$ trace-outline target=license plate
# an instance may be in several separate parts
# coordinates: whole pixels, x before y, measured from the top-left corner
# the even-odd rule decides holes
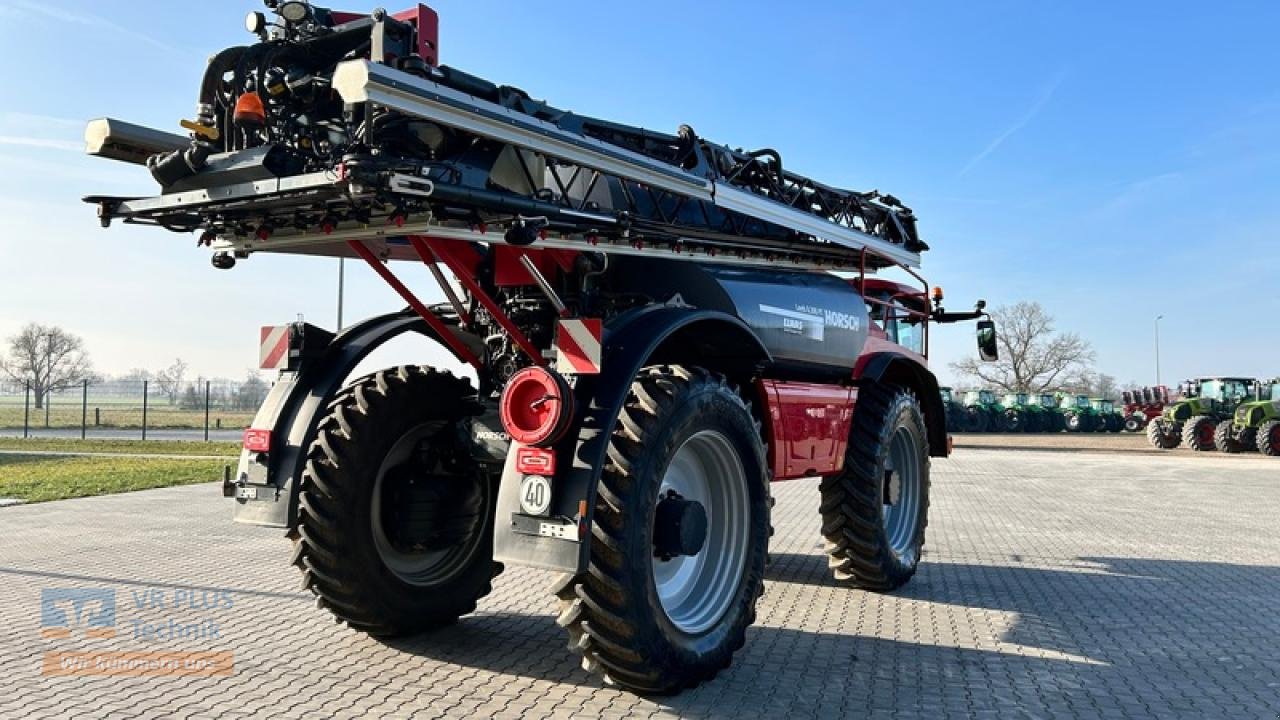
[[[237,499],[248,500],[256,500],[258,497],[258,489],[254,487],[238,487],[236,495]]]

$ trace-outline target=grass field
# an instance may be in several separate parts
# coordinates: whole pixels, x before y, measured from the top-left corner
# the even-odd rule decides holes
[[[32,438],[0,438],[0,451],[28,451],[51,452],[177,455],[224,456],[232,460],[238,457],[241,449],[239,443],[211,442],[116,440],[95,440]]]
[[[224,462],[219,460],[195,459],[151,459],[126,457],[70,457],[15,455],[0,455],[0,498],[14,498],[32,502],[41,502],[215,481],[220,478]]]
[[[95,407],[99,410],[99,427],[129,429],[142,428],[142,409],[140,405],[108,404],[95,405],[91,400],[88,408],[87,421],[89,427],[95,427]],[[203,428],[205,423],[204,410],[188,410],[166,404],[147,408],[147,427],[159,429],[174,428]],[[80,428],[82,423],[82,408],[78,403],[74,405],[60,405],[55,402],[49,409],[49,428]],[[214,409],[209,413],[210,428],[239,429],[249,427],[255,412]],[[22,405],[0,404],[0,428],[22,428],[24,419],[24,409]],[[45,410],[32,408],[30,412],[30,426],[34,428],[45,428]]]

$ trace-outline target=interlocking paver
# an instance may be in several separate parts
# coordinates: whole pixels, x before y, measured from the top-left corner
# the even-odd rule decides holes
[[[235,525],[213,485],[0,509],[0,661],[6,669],[7,692],[0,695],[0,718],[130,715],[145,717],[705,717],[1064,718],[1275,717],[1280,715],[1280,493],[1280,462],[1185,456],[1126,458],[1113,455],[969,450],[936,465],[926,559],[913,582],[892,596],[843,589],[830,579],[818,534],[816,481],[777,484],[769,583],[747,646],[716,680],[674,698],[643,699],[608,687],[579,668],[555,623],[550,573],[511,567],[474,614],[453,626],[421,637],[379,642],[335,624],[298,588],[286,541],[275,531]],[[43,677],[39,671],[46,651],[231,651],[237,667],[230,677]],[[41,588],[110,588],[117,593],[117,637],[49,639],[40,636]],[[217,623],[215,636],[146,642],[134,636],[134,622]],[[145,608],[151,592],[159,592],[173,607]],[[231,608],[201,605],[226,591]]]

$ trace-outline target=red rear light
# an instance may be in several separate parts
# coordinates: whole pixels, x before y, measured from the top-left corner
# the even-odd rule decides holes
[[[529,367],[518,372],[508,381],[500,402],[500,415],[503,426],[514,441],[527,445],[549,445],[559,440],[566,430],[573,413],[573,392],[562,377],[542,367]]]
[[[243,445],[244,449],[252,452],[270,452],[272,432],[268,430],[250,429],[246,429],[243,436]]]

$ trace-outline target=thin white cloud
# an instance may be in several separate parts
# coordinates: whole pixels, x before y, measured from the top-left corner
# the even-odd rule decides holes
[[[84,152],[84,144],[70,141],[53,139],[4,135],[0,135],[0,145],[21,146],[77,152]]]
[[[30,0],[8,0],[4,5],[0,5],[0,10],[40,15],[54,20],[98,29],[115,34],[123,35],[151,45],[159,49],[172,53],[188,53],[182,50],[144,33],[125,27],[100,16],[87,13],[72,11],[42,2],[38,3]]]
[[[1031,107],[991,141],[984,149],[970,159],[968,163],[958,172],[958,177],[963,177],[994,152],[1012,136],[1028,125],[1048,104],[1066,76],[1066,70],[1060,72],[1043,87],[1040,94]]]
[[[1098,209],[1098,213],[1104,215],[1115,214],[1141,203],[1151,196],[1167,191],[1170,185],[1183,179],[1183,174],[1179,172],[1165,172],[1133,181],[1124,185],[1122,190],[1106,203]]]
[[[0,111],[0,126],[14,125],[46,127],[51,125],[69,127],[83,127],[86,122],[82,119],[68,118],[23,112],[7,111]]]

